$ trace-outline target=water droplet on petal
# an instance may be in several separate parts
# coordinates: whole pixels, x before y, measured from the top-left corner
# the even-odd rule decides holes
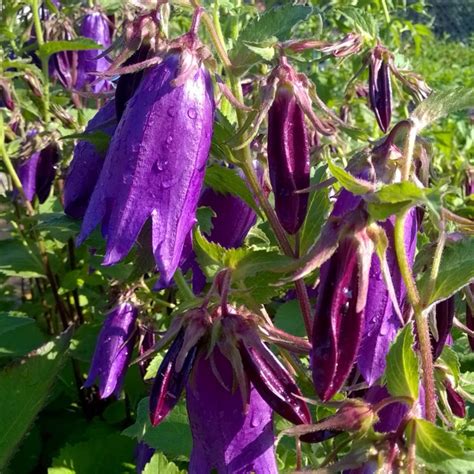
[[[176,113],[176,108],[172,106],[168,108],[167,112],[170,117],[174,117]]]
[[[189,108],[187,112],[188,117],[194,120],[197,116],[197,112],[195,108]]]

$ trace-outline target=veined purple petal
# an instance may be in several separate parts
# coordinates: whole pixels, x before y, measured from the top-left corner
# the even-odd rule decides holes
[[[64,210],[66,214],[73,218],[79,219],[84,217],[91,196],[99,177],[105,158],[105,152],[98,151],[94,145],[90,142],[85,140],[79,140],[74,149],[74,156],[70,165],[64,188]],[[97,113],[90,121],[87,126],[85,132],[92,132],[99,131],[111,136],[114,134],[117,123],[115,116],[115,105],[114,100],[109,100]]]
[[[269,474],[278,473],[277,469],[273,444],[274,440],[272,421],[272,410],[261,397],[255,388],[251,385],[248,403],[248,413],[244,413],[244,403],[239,390],[231,392],[221,384],[214,373],[211,364],[211,359],[201,354],[196,361],[192,376],[187,387],[187,407],[193,438],[193,446],[189,468],[189,474],[198,474],[209,473],[214,469],[219,473],[247,474],[252,472]],[[221,379],[228,388],[233,386],[233,371],[229,362],[216,347],[212,356]]]
[[[106,319],[100,332],[88,377],[83,387],[88,387],[92,386],[97,378],[99,379],[99,392],[101,398],[106,398],[112,394],[119,395],[128,364],[131,358],[136,338],[136,331],[135,324],[138,312],[136,307],[129,303],[122,303],[110,311]]]
[[[382,375],[385,369],[387,356],[390,346],[402,324],[395,311],[382,275],[379,258],[374,253],[372,260],[369,277],[369,284],[365,315],[365,320],[361,343],[358,356],[358,367],[362,375],[369,386],[375,383]],[[406,289],[401,276],[394,247],[394,230],[395,218],[391,217],[380,224],[385,231],[388,238],[389,246],[386,253],[387,264],[389,269],[399,307],[401,307],[406,295]],[[405,244],[410,264],[413,264],[416,247],[417,224],[416,209],[411,209],[407,218],[405,228]]]
[[[309,194],[295,194],[295,191],[307,188],[310,182],[310,153],[309,140],[303,112],[293,94],[283,86],[278,89],[274,102],[269,110],[268,121],[268,159],[271,185],[275,196],[275,211],[283,227],[288,233],[293,234],[297,232],[303,223],[306,216],[308,198]]]
[[[155,258],[163,280],[168,284],[179,264],[185,240],[195,221],[195,213],[205,171],[205,166],[210,146],[214,109],[211,80],[208,72],[202,65],[193,77],[188,78],[182,86],[174,87],[171,83],[178,73],[179,56],[175,54],[169,56],[160,64],[146,71],[138,89],[129,102],[110,145],[103,168],[86,213],[78,242],[81,243],[100,222],[107,241],[104,265],[115,264],[129,252],[146,220],[151,217],[152,223],[152,245]]]
[[[96,58],[101,54],[102,50],[84,50],[79,52],[78,61],[79,79],[75,87],[80,88],[94,81],[97,77],[93,72],[105,72],[109,67],[110,63],[106,57]],[[111,44],[110,30],[108,21],[106,16],[99,12],[87,13],[83,20],[80,31],[81,36],[89,38],[102,45],[103,49],[107,49]],[[102,79],[92,85],[93,92],[97,93],[112,88],[109,80]]]
[[[35,195],[36,191],[36,174],[39,158],[40,160],[40,152],[35,152],[30,158],[20,163],[17,170],[20,181],[21,181],[26,198],[30,201],[32,201]]]

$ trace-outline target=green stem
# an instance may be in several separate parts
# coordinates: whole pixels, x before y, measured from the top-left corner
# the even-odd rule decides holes
[[[428,284],[426,295],[424,295],[424,306],[426,306],[430,301],[433,293],[441,262],[442,255],[444,248],[446,240],[446,235],[444,231],[444,224],[439,236],[435,252],[433,259],[432,267]]]
[[[409,121],[409,126],[407,134],[404,143],[403,161],[402,178],[403,181],[408,181],[410,178],[413,159],[413,155],[415,147],[416,142],[417,130],[413,122]]]
[[[436,405],[433,364],[428,324],[421,307],[419,293],[416,286],[408,258],[405,246],[405,225],[408,213],[408,210],[402,212],[397,216],[394,231],[395,248],[400,271],[407,290],[408,299],[413,308],[421,358],[422,375],[423,383],[425,390],[425,401],[426,417],[429,421],[434,422],[436,418]]]
[[[34,211],[33,207],[31,203],[26,197],[22,184],[10,159],[5,148],[4,139],[4,126],[3,117],[0,112],[0,153],[6,169],[11,179],[14,186],[17,190],[24,201],[25,202],[25,206],[29,215],[33,215]]]
[[[49,56],[40,55],[42,69],[43,81],[43,95],[42,99],[43,111],[43,116],[46,123],[50,122],[49,121],[49,106],[50,102],[49,83]],[[44,38],[40,20],[39,11],[39,7],[38,0],[31,0],[31,5],[35,30],[38,46],[41,47],[44,43]]]
[[[250,148],[249,144],[238,151],[240,158],[240,164],[245,175],[246,179],[266,217],[274,233],[278,243],[283,252],[288,256],[295,257],[295,254],[284,230],[273,208],[264,193],[261,187],[253,166]],[[214,23],[210,26],[206,21],[206,14],[203,14],[203,20],[210,34],[216,37],[214,41],[217,51],[223,62],[226,73],[230,80],[232,93],[240,103],[244,103],[244,99],[242,89],[239,78],[232,74],[230,61],[225,50],[222,33],[218,16],[214,15]],[[306,287],[303,280],[299,280],[295,282],[295,287],[302,313],[306,331],[309,338],[311,337],[311,330],[312,326],[310,305]],[[239,128],[244,126],[246,119],[246,112],[238,108],[236,111]],[[199,3],[195,0],[193,2],[197,7]],[[220,50],[217,47],[219,44]]]
[[[386,0],[381,0],[381,4],[383,11],[386,23],[389,25],[391,20]]]
[[[174,280],[177,286],[185,301],[190,301],[195,299],[195,296],[192,290],[186,281],[181,270],[177,269],[174,275]]]

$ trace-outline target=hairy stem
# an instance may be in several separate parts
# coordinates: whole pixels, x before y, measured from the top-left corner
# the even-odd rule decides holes
[[[434,422],[436,418],[436,407],[433,364],[428,324],[421,307],[420,298],[411,269],[405,246],[405,225],[408,211],[404,211],[396,217],[394,237],[395,237],[395,248],[400,271],[407,290],[407,294],[409,301],[413,308],[421,358],[422,375],[423,383],[425,390],[425,397],[426,417],[429,421]]]

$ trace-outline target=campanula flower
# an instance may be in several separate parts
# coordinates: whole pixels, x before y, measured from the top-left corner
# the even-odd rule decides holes
[[[121,389],[128,365],[130,361],[137,335],[136,326],[136,321],[138,313],[137,307],[130,303],[121,303],[111,310],[108,315],[99,334],[94,355],[92,361],[90,370],[86,381],[83,387],[91,387],[97,378],[99,381],[99,393],[101,398],[106,398],[113,394],[118,397]]]
[[[79,140],[74,149],[74,155],[70,165],[64,188],[64,209],[66,214],[73,218],[79,219],[84,217],[90,198],[99,178],[100,173],[104,163],[106,150],[97,149],[97,146],[86,140]],[[101,132],[105,134],[109,137],[113,137],[117,123],[115,116],[115,100],[111,100],[102,107],[90,121],[86,128],[85,133]]]

